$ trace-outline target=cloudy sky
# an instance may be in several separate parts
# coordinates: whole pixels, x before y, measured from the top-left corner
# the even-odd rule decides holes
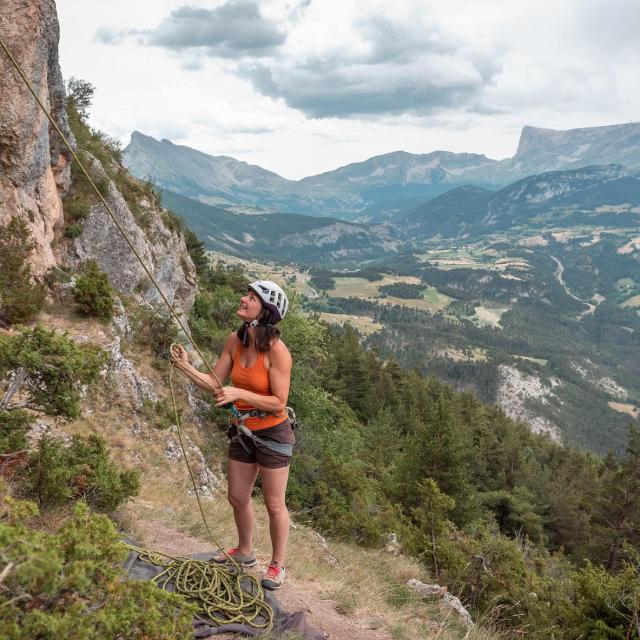
[[[216,155],[229,155],[296,179],[397,149],[424,154],[437,149],[482,153],[497,159],[514,155],[522,125],[562,129],[620,123],[640,120],[640,46],[636,28],[640,23],[639,0],[217,0],[57,0],[61,31],[61,64],[64,76],[84,78],[96,86],[91,124],[127,143],[133,129]]]

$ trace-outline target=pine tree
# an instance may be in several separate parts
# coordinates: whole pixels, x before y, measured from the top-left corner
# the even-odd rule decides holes
[[[602,551],[602,558],[608,571],[614,571],[619,567],[621,551],[625,542],[638,546],[640,542],[640,428],[630,427],[628,444],[625,457],[620,461],[610,461],[603,483],[603,492],[599,502],[596,517],[602,532],[604,547]]]

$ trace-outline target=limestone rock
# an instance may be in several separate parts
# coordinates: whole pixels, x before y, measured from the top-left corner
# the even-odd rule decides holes
[[[107,366],[115,375],[121,389],[131,396],[134,401],[137,408],[142,407],[145,400],[154,404],[158,401],[157,395],[153,389],[153,385],[139,374],[132,363],[122,354],[120,336],[115,336],[113,341],[109,348],[109,362]]]
[[[469,613],[458,598],[448,592],[447,588],[439,585],[430,585],[416,579],[411,579],[406,583],[424,598],[432,598],[437,597],[441,598],[444,604],[457,612],[465,625],[469,628],[475,626]]]
[[[561,384],[557,378],[551,378],[547,386],[537,375],[529,375],[512,366],[504,365],[499,365],[499,385],[497,393],[496,402],[504,411],[506,415],[515,420],[523,420],[527,422],[534,433],[545,433],[556,442],[561,443],[561,433],[559,428],[548,419],[535,413],[530,407],[530,401],[536,401],[542,404],[548,404],[549,400],[556,397],[553,389]]]
[[[188,436],[183,434],[183,438],[186,450],[193,470],[197,488],[200,496],[208,500],[214,500],[216,492],[222,484],[222,480],[213,473],[208,466],[201,450]],[[170,437],[165,444],[164,453],[170,462],[177,462],[183,458],[182,450],[178,441]],[[193,490],[191,487],[187,492],[189,495],[193,495]]]
[[[5,224],[13,217],[19,217],[27,223],[36,246],[29,258],[34,275],[41,276],[56,262],[51,246],[55,230],[62,226],[63,220],[61,197],[68,190],[70,178],[70,155],[4,53],[0,50],[0,92],[2,107],[0,111],[0,224]],[[65,90],[58,59],[59,28],[54,0],[3,0],[0,4],[0,31],[4,40],[61,130],[75,144],[70,132],[65,109]]]
[[[385,551],[390,554],[396,556],[400,554],[401,550],[400,545],[397,539],[397,533],[389,533],[387,537],[387,543],[385,546]]]
[[[197,290],[195,268],[186,248],[184,239],[180,233],[171,231],[163,224],[160,211],[152,211],[148,217],[148,228],[142,230],[116,186],[108,177],[102,166],[95,158],[85,153],[83,157],[94,180],[107,186],[106,200],[141,258],[151,271],[168,300],[176,309],[187,313],[193,304]],[[81,262],[92,259],[96,260],[101,269],[106,272],[113,286],[126,295],[139,294],[143,300],[152,304],[163,305],[162,299],[128,244],[101,203],[93,206],[83,225],[82,233],[75,239],[72,254],[67,257],[70,266],[78,267]]]
[[[111,320],[114,328],[119,336],[125,341],[131,339],[133,336],[133,330],[129,322],[123,303],[118,296],[114,296],[114,312]]]

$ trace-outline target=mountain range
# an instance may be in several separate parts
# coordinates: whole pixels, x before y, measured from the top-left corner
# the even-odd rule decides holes
[[[620,164],[632,171],[640,169],[640,123],[625,124],[560,131],[527,126],[523,128],[516,154],[511,158],[498,161],[476,154],[441,151],[419,154],[396,151],[296,181],[288,180],[271,171],[225,156],[213,156],[164,139],[160,141],[136,131],[124,151],[125,164],[137,177],[150,179],[160,187],[208,204],[243,212],[275,212],[337,217],[346,220],[369,222],[385,221],[400,211],[412,208],[455,187],[469,184],[492,190],[499,189],[527,176],[552,171],[561,171],[592,165]]]
[[[547,227],[566,228],[575,226],[640,227],[640,177],[634,175],[621,165],[596,165],[577,169],[548,172],[519,180],[496,192],[470,185],[455,188],[423,204],[410,212],[393,218],[392,222],[400,225],[404,238],[430,238],[436,236],[443,238],[474,238],[519,227],[535,231],[544,231]]]

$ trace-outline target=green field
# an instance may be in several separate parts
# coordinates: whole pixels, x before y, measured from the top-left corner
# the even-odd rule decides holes
[[[507,269],[526,270],[531,266],[521,258],[509,257],[503,252],[488,248],[473,247],[475,248],[436,250],[431,250],[415,256],[422,262],[428,263],[442,270],[467,269],[492,270],[502,271]]]
[[[332,290],[328,291],[328,295],[332,297],[358,297],[367,299],[379,297],[379,288],[391,284],[403,283],[420,285],[421,281],[420,278],[413,276],[396,276],[384,274],[382,279],[375,281],[370,281],[361,277],[338,277],[334,278],[335,286]]]
[[[330,313],[321,311],[320,316],[321,319],[329,323],[343,325],[348,324],[364,335],[367,336],[382,329],[383,325],[374,321],[370,318],[366,316],[357,316],[346,314]]]
[[[427,287],[423,289],[421,298],[409,299],[392,296],[380,297],[380,288],[387,285],[401,283],[420,285],[422,283],[420,279],[414,276],[396,276],[384,274],[382,279],[373,282],[361,277],[334,277],[335,287],[327,292],[330,297],[344,298],[355,297],[373,301],[387,305],[399,305],[435,313],[447,307],[454,299],[441,293],[434,287]]]

